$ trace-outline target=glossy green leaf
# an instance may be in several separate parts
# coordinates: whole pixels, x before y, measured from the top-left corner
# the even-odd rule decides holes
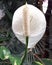
[[[20,65],[21,61],[21,59],[20,58],[16,56],[12,56],[9,50],[3,46],[1,46],[0,49],[0,58],[3,60],[9,59],[12,65]]]
[[[10,54],[10,51],[6,48],[3,46],[1,46],[0,49],[0,58],[3,60],[8,59]]]
[[[37,61],[35,61],[31,64],[34,65],[43,65],[43,64]]]
[[[12,65],[20,65],[21,61],[22,60],[18,57],[10,56],[9,58]]]

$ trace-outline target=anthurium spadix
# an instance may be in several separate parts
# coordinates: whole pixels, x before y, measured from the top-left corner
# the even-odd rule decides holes
[[[25,44],[25,36],[29,36],[29,39],[28,48],[31,48],[35,46],[37,42],[41,39],[45,31],[46,27],[46,22],[44,14],[37,8],[34,6],[30,4],[26,4],[20,7],[14,12],[12,24],[12,29],[15,35],[21,42]]]

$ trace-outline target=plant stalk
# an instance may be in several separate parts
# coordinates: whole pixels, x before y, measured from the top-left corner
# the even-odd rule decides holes
[[[24,56],[20,65],[23,65],[23,63],[25,59],[27,54],[28,44],[28,36],[26,36],[26,44]]]

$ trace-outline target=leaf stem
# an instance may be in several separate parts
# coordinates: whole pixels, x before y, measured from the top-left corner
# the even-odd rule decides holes
[[[24,56],[20,65],[23,65],[23,63],[25,59],[27,54],[28,44],[28,36],[26,36],[26,44]]]

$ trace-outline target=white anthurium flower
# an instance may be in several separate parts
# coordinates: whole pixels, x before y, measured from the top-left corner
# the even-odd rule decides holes
[[[44,14],[37,8],[34,6],[29,4],[25,4],[27,5],[24,5],[18,8],[14,13],[12,24],[12,29],[15,35],[21,42],[25,44],[25,36],[27,36],[28,34],[29,38],[28,48],[33,48],[36,44],[42,37],[45,31],[46,27],[46,22]]]
[[[48,0],[44,0],[42,5],[43,9],[43,12],[46,13],[48,6]]]

